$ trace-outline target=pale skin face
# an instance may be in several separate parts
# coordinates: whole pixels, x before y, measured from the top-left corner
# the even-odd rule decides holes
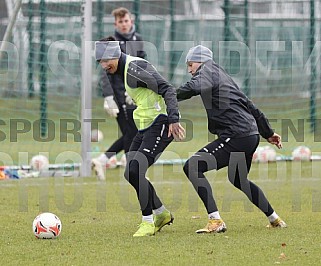
[[[202,63],[198,62],[193,62],[191,61],[187,63],[188,73],[190,73],[193,77],[199,67]]]
[[[107,59],[109,60],[104,59],[100,61],[100,64],[102,68],[110,74],[114,74],[117,71],[119,59]]]
[[[131,19],[129,14],[127,14],[123,17],[116,17],[115,20],[114,25],[118,32],[125,34],[129,33],[133,25],[133,23],[132,19]]]

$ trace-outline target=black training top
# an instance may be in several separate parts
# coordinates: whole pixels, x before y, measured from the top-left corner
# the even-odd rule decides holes
[[[237,84],[233,80],[226,72],[226,71],[211,59],[200,66],[190,81],[178,88],[177,93],[178,100],[184,100],[200,94],[207,113],[208,121],[208,128],[211,133],[216,134],[220,137],[225,138],[238,138],[258,134],[267,139],[273,135],[274,133],[266,117],[239,88]]]

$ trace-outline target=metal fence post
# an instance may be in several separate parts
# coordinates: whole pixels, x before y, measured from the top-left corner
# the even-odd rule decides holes
[[[47,133],[47,60],[46,37],[46,5],[45,0],[40,0],[39,10],[40,12],[40,53],[39,57],[40,73],[40,118],[41,137],[45,137]]]
[[[249,9],[248,0],[245,0],[244,3],[244,40],[247,47],[249,48],[249,43],[250,45],[249,38]],[[249,98],[250,94],[250,79],[251,65],[250,58],[247,58],[247,68],[246,75],[244,83],[244,92]]]
[[[316,73],[315,57],[312,52],[315,44],[315,2],[314,0],[310,0],[310,54],[311,58],[310,67],[311,72],[310,81],[310,110],[311,130],[312,134],[315,130],[316,114],[316,105],[315,101],[316,95],[316,78],[317,80]]]
[[[27,29],[29,41],[29,45],[28,62],[28,97],[30,98],[34,97],[34,92],[33,69],[34,52],[33,43],[33,9],[32,0],[29,0],[28,3],[28,20]]]
[[[140,32],[140,0],[135,0],[134,3],[133,12],[135,16],[135,23],[136,31],[139,32]]]

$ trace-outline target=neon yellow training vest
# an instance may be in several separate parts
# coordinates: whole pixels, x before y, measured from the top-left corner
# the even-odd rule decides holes
[[[134,120],[138,130],[142,130],[147,128],[153,123],[157,116],[161,114],[167,115],[165,104],[163,97],[150,89],[142,87],[132,88],[128,86],[127,81],[127,73],[130,62],[137,60],[145,61],[146,60],[136,57],[126,55],[126,61],[124,73],[124,82],[125,88],[128,94],[133,100],[137,106],[133,114]]]

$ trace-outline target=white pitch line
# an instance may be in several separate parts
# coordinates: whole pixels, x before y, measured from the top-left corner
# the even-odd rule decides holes
[[[104,184],[109,185],[107,184],[116,185],[129,185],[129,183],[127,182],[121,181],[117,182],[113,181],[109,182],[110,181],[103,182],[97,181],[95,182],[80,182],[61,184],[61,182],[53,184],[53,186],[78,186],[85,185],[83,186],[94,185],[98,185],[100,186]],[[7,181],[0,181],[0,188],[13,187],[17,186],[18,187],[36,187],[43,186],[44,184],[40,182],[41,183],[34,183],[36,184],[29,183],[25,184],[21,183],[1,183]],[[175,185],[190,184],[190,182],[178,181],[166,181],[154,180],[156,181],[151,180],[152,185],[153,184],[162,185]],[[321,178],[303,178],[301,179],[294,179],[293,178],[292,183],[300,183],[315,182],[319,181],[321,184]],[[291,179],[287,180],[275,180],[267,179],[265,180],[250,180],[254,183],[286,183],[290,181],[291,181]],[[221,181],[222,180],[212,182],[210,179],[209,182],[211,184],[220,184],[231,183],[227,180]],[[41,181],[43,180],[45,179],[41,179]]]

